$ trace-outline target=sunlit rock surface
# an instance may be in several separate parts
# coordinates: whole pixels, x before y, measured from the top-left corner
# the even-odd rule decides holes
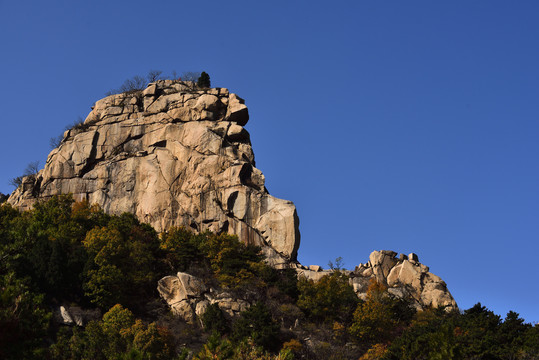
[[[150,224],[158,231],[163,231],[172,226],[184,226],[199,231],[207,230],[237,234],[242,242],[261,246],[271,265],[280,266],[296,259],[300,239],[296,209],[292,202],[270,196],[265,186],[265,176],[256,167],[249,134],[243,127],[249,119],[248,111],[242,99],[223,88],[198,89],[191,84],[168,80],[152,83],[143,91],[111,95],[97,102],[83,124],[65,132],[61,145],[49,154],[45,167],[37,176],[24,178],[22,185],[8,198],[11,204],[23,210],[30,208],[37,199],[46,199],[54,195],[72,193],[77,201],[85,199],[100,206],[108,213],[119,214],[125,212],[133,213],[142,221]]]

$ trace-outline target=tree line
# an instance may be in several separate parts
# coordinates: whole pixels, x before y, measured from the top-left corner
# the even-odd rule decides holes
[[[142,223],[132,214],[110,215],[88,202],[75,202],[69,194],[36,203],[32,210],[21,213],[6,203],[0,204],[0,359],[321,359],[539,359],[539,326],[528,324],[512,311],[503,319],[480,304],[461,312],[448,312],[441,308],[417,311],[405,300],[391,296],[384,285],[373,281],[364,300],[358,298],[349,283],[347,275],[337,265],[332,273],[315,282],[297,276],[294,269],[278,270],[268,267],[258,247],[242,244],[233,234],[195,233],[180,226],[159,234],[150,226]],[[210,305],[201,317],[201,324],[190,325],[172,314],[156,292],[157,280],[179,271],[186,272],[202,279],[209,287],[224,289],[235,297],[246,300],[252,305],[237,318],[231,319],[216,305]],[[62,325],[53,319],[53,310],[63,304],[74,304],[83,308],[98,310],[102,314],[82,327]]]

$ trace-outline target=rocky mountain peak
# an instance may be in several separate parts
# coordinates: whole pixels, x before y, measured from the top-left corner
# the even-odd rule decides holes
[[[23,183],[7,200],[14,206],[23,210],[30,208],[37,199],[46,199],[58,194],[73,193],[76,200],[87,200],[100,206],[108,213],[132,212],[142,221],[150,224],[158,231],[164,231],[172,226],[184,226],[200,231],[226,232],[236,234],[243,242],[261,246],[271,265],[278,266],[295,260],[300,241],[299,222],[294,203],[270,196],[265,186],[265,176],[256,167],[249,134],[244,128],[249,119],[248,110],[243,99],[224,88],[198,89],[193,83],[169,80],[162,80],[149,84],[146,89],[109,96],[96,102],[84,123],[66,131],[60,145],[49,154],[45,167],[35,176],[23,179]]]
[[[300,239],[298,217],[294,203],[270,196],[265,186],[265,176],[256,167],[249,134],[244,128],[250,117],[243,99],[224,88],[201,89],[189,82],[161,80],[150,84],[145,89],[109,96],[96,102],[84,122],[66,131],[60,145],[50,153],[44,168],[37,174],[23,178],[22,183],[9,197],[8,202],[22,210],[29,209],[38,199],[47,199],[55,195],[72,193],[75,199],[99,205],[105,212],[113,214],[133,213],[143,222],[149,223],[158,231],[165,231],[173,226],[183,226],[201,232],[206,230],[236,234],[243,243],[260,245],[269,264],[275,267],[295,267],[299,275],[316,281],[329,272],[316,265],[306,267],[296,262]],[[366,264],[361,264],[353,271],[347,271],[351,284],[359,297],[364,296],[370,280],[374,279],[386,285],[391,293],[397,296],[410,298],[418,309],[430,306],[444,306],[449,309],[456,308],[456,304],[443,281],[420,262],[415,254],[397,256],[395,252],[383,250],[373,252]],[[173,277],[162,284],[162,293],[171,305],[181,302],[181,313],[194,314],[195,303],[185,303],[184,298],[170,295],[179,282]]]

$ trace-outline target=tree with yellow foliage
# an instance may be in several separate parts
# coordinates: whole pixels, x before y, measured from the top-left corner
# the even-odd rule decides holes
[[[366,296],[366,301],[358,305],[353,315],[353,321],[349,330],[351,335],[355,337],[358,342],[369,347],[373,344],[382,344],[388,342],[399,331],[399,326],[409,322],[414,313],[407,304],[403,304],[403,300],[395,298],[387,291],[387,287],[373,279],[369,285]]]

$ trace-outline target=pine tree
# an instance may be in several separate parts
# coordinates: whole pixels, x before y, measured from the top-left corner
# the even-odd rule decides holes
[[[198,79],[197,84],[198,87],[204,88],[208,88],[211,86],[210,77],[207,73],[203,71]]]

